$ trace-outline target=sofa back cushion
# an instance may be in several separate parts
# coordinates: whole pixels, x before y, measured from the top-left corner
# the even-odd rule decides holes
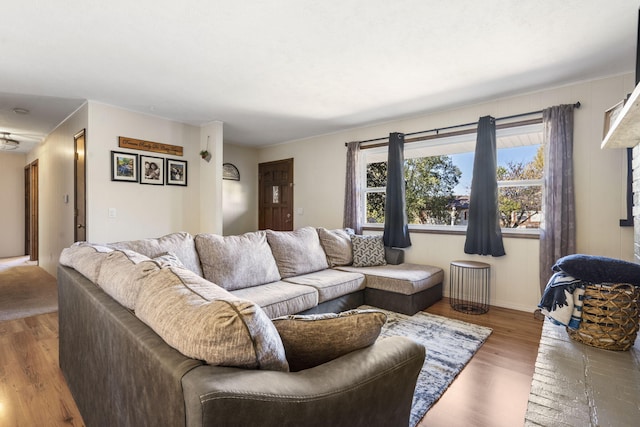
[[[196,249],[194,239],[191,234],[184,232],[176,232],[157,238],[151,238],[136,240],[111,243],[107,246],[117,249],[128,249],[145,255],[150,258],[155,258],[164,254],[170,252],[176,255],[186,268],[201,276],[203,275],[202,270]]]
[[[330,267],[351,265],[353,261],[353,252],[351,240],[351,235],[354,234],[352,229],[338,229],[330,230],[320,227],[317,231],[321,244],[326,254],[327,260]]]
[[[99,275],[102,263],[113,249],[104,246],[96,245],[85,242],[77,242],[67,248],[62,250],[59,260],[60,264],[74,269],[83,275],[92,282],[96,284]]]
[[[328,268],[326,255],[320,243],[317,231],[312,227],[304,227],[294,231],[279,231],[267,230],[267,239],[270,246],[278,268],[281,277],[286,278],[314,272]]]
[[[186,356],[202,360],[212,365],[227,366],[254,369],[289,371],[282,342],[274,325],[261,308],[252,302],[238,298],[221,288],[186,269],[175,267],[168,267],[156,271],[146,276],[145,283],[141,287],[136,303],[136,316],[153,329],[163,340]]]
[[[202,265],[204,277],[214,283],[229,291],[274,282],[280,280],[280,276],[277,265],[267,241],[265,231],[258,231],[236,236],[223,236],[211,234],[200,234],[195,237],[196,246]]]
[[[135,310],[135,304],[141,286],[147,275],[163,267],[174,266],[182,266],[182,264],[175,255],[168,253],[152,259],[137,252],[126,250],[115,250],[107,255],[102,264],[96,283],[108,294],[122,305],[131,310]]]

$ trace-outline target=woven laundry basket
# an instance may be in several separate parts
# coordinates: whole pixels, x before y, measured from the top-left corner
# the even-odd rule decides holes
[[[582,320],[578,329],[567,329],[569,336],[576,341],[595,347],[609,350],[622,351],[627,350],[633,346],[638,332],[640,309],[639,311],[640,288],[629,284],[604,284],[587,284],[583,301]]]

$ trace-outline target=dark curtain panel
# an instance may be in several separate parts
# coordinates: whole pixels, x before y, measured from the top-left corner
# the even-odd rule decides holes
[[[388,162],[386,196],[385,207],[385,219],[383,239],[385,247],[391,247],[403,248],[411,246],[410,238],[408,228],[406,211],[404,169],[404,134],[400,133],[391,133],[389,137],[388,154]]]
[[[503,244],[498,211],[497,164],[495,119],[489,115],[479,118],[470,197],[469,215],[464,252],[469,254],[490,255],[496,257],[505,255]]]
[[[343,219],[343,226],[354,230],[356,234],[361,234],[362,230],[361,217],[361,203],[360,191],[361,185],[358,181],[359,171],[359,161],[360,147],[359,142],[349,142],[347,146],[346,171],[344,212]]]
[[[573,174],[573,105],[561,105],[548,108],[543,111],[544,139],[545,151],[544,160],[543,220],[540,230],[540,288],[542,294],[552,274],[551,268],[557,259],[567,255],[575,253],[575,238],[576,240]]]

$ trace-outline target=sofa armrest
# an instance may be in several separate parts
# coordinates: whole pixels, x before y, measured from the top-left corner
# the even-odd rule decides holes
[[[279,427],[286,426],[370,426],[375,425],[408,426],[413,395],[417,378],[425,358],[424,347],[404,337],[389,337],[377,340],[372,346],[358,350],[316,367],[295,373],[241,369],[211,366],[200,366],[187,373],[182,379],[187,415],[187,427],[254,425]]]
[[[385,259],[387,264],[398,265],[404,263],[404,259],[405,251],[402,249],[398,248],[386,247],[385,245]]]
[[[182,400],[181,378],[194,367],[202,365],[201,361],[188,358],[169,346],[147,326],[93,283],[71,268],[58,266],[59,320],[59,364],[85,423],[89,426],[157,426],[164,425],[177,426],[184,425],[185,410]]]

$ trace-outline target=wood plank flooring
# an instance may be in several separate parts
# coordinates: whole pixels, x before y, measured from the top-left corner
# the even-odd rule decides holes
[[[443,300],[429,308],[428,312],[487,326],[493,328],[493,333],[438,402],[431,409],[418,426],[422,427],[491,426],[521,426],[523,422],[542,324],[540,320],[534,320],[532,314],[493,307],[485,315],[466,315],[452,310],[447,301]],[[58,367],[58,325],[57,312],[23,319],[0,322],[0,426],[21,427],[40,426],[44,427],[71,426],[85,426]]]
[[[58,319],[57,312],[27,318],[0,322],[0,426],[14,427],[85,426],[58,366]]]
[[[496,307],[491,307],[488,313],[480,315],[471,315],[458,312],[450,307],[448,300],[444,299],[426,310],[430,313],[461,320],[493,328],[492,334],[439,400],[427,413],[418,427],[511,427],[523,425],[542,327],[542,321],[533,318],[533,314]]]

